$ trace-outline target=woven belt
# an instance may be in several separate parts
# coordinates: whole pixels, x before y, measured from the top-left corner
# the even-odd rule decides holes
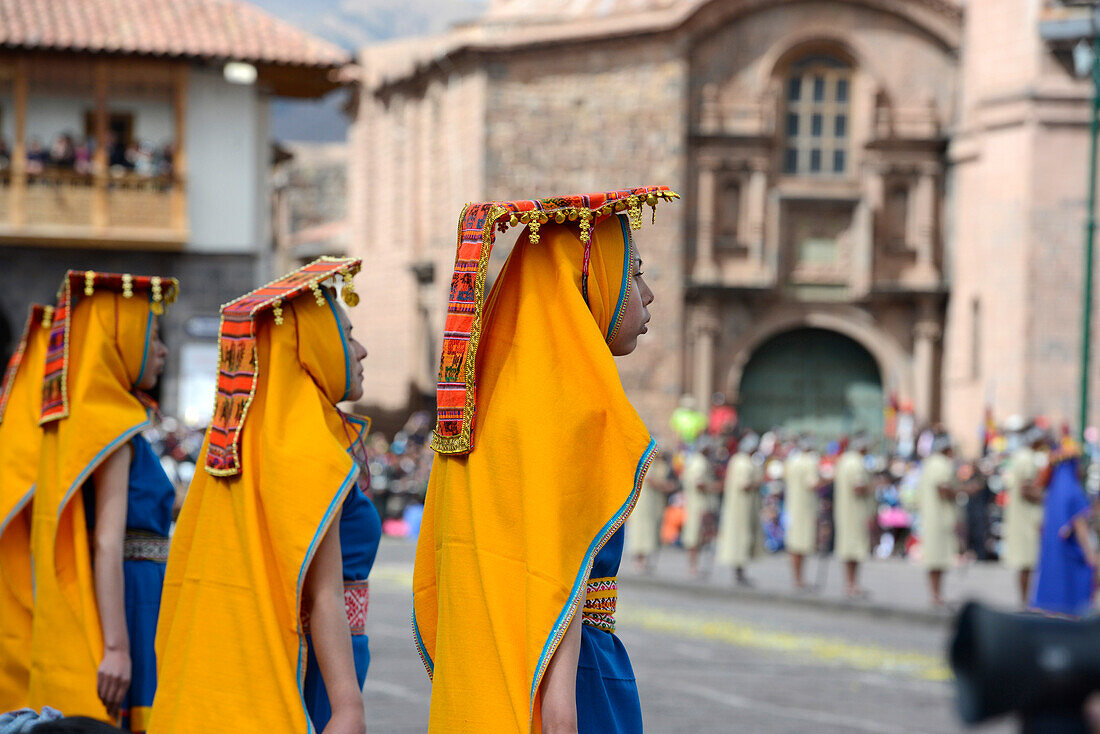
[[[165,564],[168,561],[170,538],[148,531],[128,529],[125,533],[123,546],[124,560],[130,560],[151,561]]]
[[[588,580],[586,596],[582,613],[582,624],[611,633],[615,631],[615,614],[617,599],[617,577],[608,577]]]
[[[365,627],[369,601],[368,580],[354,581],[344,580],[344,598],[345,612],[351,635],[366,635]],[[301,615],[301,625],[304,633],[310,633],[310,616],[308,611],[303,609]]]

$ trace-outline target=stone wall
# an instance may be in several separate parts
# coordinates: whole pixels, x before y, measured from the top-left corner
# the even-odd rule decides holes
[[[468,67],[380,97],[367,87],[361,90],[357,117],[349,132],[349,255],[365,259],[363,273],[356,279],[365,305],[351,311],[356,330],[371,354],[365,365],[365,397],[362,408],[368,411],[395,412],[416,404],[416,396],[433,393],[439,343],[456,243],[456,223],[464,202],[483,197],[484,75]],[[423,273],[434,269],[433,282],[419,287],[413,265],[420,265]]]
[[[685,183],[688,65],[679,48],[668,40],[632,39],[530,51],[489,63],[486,125],[486,190],[495,199],[526,198],[617,189],[636,185],[663,184],[681,192]],[[637,353],[618,361],[624,384],[639,412],[656,435],[665,435],[668,417],[682,389],[684,246],[684,222],[689,210],[682,201],[658,206],[655,227],[648,220],[636,236],[647,280],[655,294],[649,333],[641,338]]]
[[[1000,0],[978,0],[968,3],[961,120],[950,145],[954,168],[951,240],[951,291],[945,347],[944,403],[948,426],[972,449],[985,406],[993,407],[996,417],[1048,415],[1057,423],[1077,424],[1087,140],[1087,85],[1073,79],[1039,38],[1037,30],[1039,3],[1005,3]],[[1092,391],[1100,390],[1094,361]],[[1100,339],[1094,329],[1093,351],[1100,349]],[[1094,407],[1090,421],[1100,418]]]

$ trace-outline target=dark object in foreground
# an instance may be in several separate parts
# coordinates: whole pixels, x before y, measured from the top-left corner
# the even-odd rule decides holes
[[[1088,734],[1089,730],[1083,714],[1085,701],[1089,694],[1100,690],[1100,619],[1074,620],[1027,614],[1001,612],[971,601],[957,616],[955,633],[950,649],[950,662],[956,678],[958,712],[965,723],[974,724],[1011,712],[1020,714],[1024,734]]]
[[[87,717],[67,717],[55,721],[45,722],[34,727],[33,731],[37,734],[109,734],[115,732],[121,732],[122,730],[103,722]]]

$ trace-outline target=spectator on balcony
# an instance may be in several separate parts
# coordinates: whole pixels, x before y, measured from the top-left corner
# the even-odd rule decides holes
[[[132,169],[132,166],[127,157],[127,149],[114,132],[109,132],[107,140],[108,166],[114,172],[119,172]]]
[[[85,138],[76,146],[75,151],[74,170],[79,174],[90,174],[92,171],[92,165],[91,161],[92,157],[93,147],[89,140]]]
[[[49,165],[55,168],[71,170],[75,168],[76,156],[76,151],[72,135],[68,133],[64,133],[56,138],[49,151]]]
[[[40,140],[36,137],[32,137],[27,145],[26,154],[26,166],[28,174],[35,175],[42,173],[49,159],[48,152],[43,148]]]
[[[152,147],[147,143],[135,143],[130,144],[126,155],[130,159],[134,172],[141,176],[150,177],[157,174]]]
[[[160,176],[168,177],[172,176],[173,168],[174,149],[171,142],[167,142],[156,152],[155,162],[156,174]]]

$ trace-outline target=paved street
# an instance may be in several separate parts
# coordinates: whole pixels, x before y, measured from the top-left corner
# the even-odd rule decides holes
[[[863,610],[820,608],[771,599],[738,597],[624,581],[619,603],[619,633],[630,652],[642,695],[647,732],[744,732],[750,734],[840,734],[844,733],[935,734],[964,731],[952,714],[952,693],[942,658],[948,628],[940,622],[904,619]],[[412,544],[386,540],[371,580],[370,634],[373,659],[365,693],[370,731],[374,734],[425,732],[429,685],[409,634]],[[976,730],[986,734],[1014,731],[1007,723]]]

